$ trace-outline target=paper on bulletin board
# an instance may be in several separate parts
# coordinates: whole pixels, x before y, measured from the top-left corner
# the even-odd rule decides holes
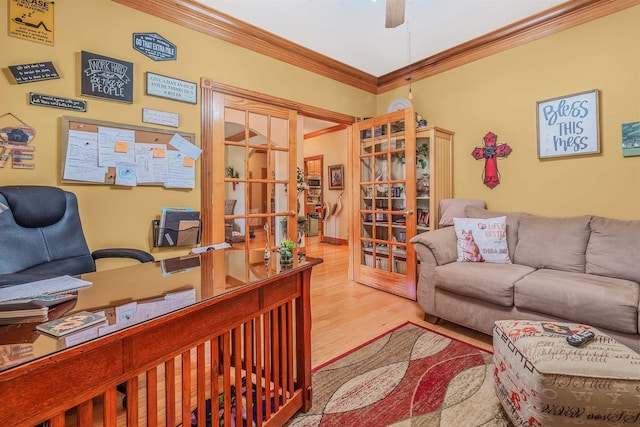
[[[168,143],[189,157],[195,160],[199,157],[202,151],[201,149],[178,134],[175,134]]]
[[[52,46],[54,42],[54,1],[42,0],[37,1],[9,0],[9,35],[15,37]]]
[[[111,128],[105,127],[98,127],[98,165],[102,167],[115,167],[117,162],[135,162],[135,131],[126,129]],[[122,149],[123,145],[127,149]]]
[[[116,164],[116,168],[115,185],[131,186],[132,187],[137,185],[137,167],[136,163],[132,162],[122,162],[118,161]]]
[[[140,143],[136,143],[135,148],[137,171],[137,183],[163,183],[167,181],[169,176],[168,163],[166,152],[166,145],[162,144]]]
[[[108,167],[98,167],[98,133],[90,132],[70,130],[64,170],[63,179],[100,183],[104,182]]]
[[[195,188],[195,167],[191,166],[185,166],[184,161],[185,156],[182,152],[174,150],[168,150],[167,155],[169,175],[168,179],[165,183],[165,188]]]

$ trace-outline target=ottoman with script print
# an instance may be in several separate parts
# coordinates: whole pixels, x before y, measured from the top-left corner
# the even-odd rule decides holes
[[[553,427],[574,425],[593,426],[640,426],[640,355],[594,328],[586,325],[567,323],[513,320],[495,321],[493,337],[496,392],[505,410],[515,426]],[[594,340],[580,347],[570,346],[565,339],[568,335],[586,329],[595,332],[596,336]]]

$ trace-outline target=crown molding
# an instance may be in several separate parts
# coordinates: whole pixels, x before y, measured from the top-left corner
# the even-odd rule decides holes
[[[640,0],[572,0],[427,58],[377,78],[361,71],[217,11],[189,0],[111,0],[113,1],[163,19],[307,70],[370,93],[379,94],[406,85],[409,80],[417,81],[494,54],[628,8],[640,4]]]

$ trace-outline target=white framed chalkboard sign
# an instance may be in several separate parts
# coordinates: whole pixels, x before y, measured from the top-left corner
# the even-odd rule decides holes
[[[600,153],[599,124],[598,90],[592,90],[537,102],[537,125],[538,147],[538,159],[557,157],[595,154]]]

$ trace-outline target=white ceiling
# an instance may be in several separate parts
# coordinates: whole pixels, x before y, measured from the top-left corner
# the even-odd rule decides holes
[[[396,28],[385,29],[385,0],[196,0],[200,3],[297,44],[377,77],[381,76],[438,53],[563,3],[566,0],[406,0],[405,23]]]

